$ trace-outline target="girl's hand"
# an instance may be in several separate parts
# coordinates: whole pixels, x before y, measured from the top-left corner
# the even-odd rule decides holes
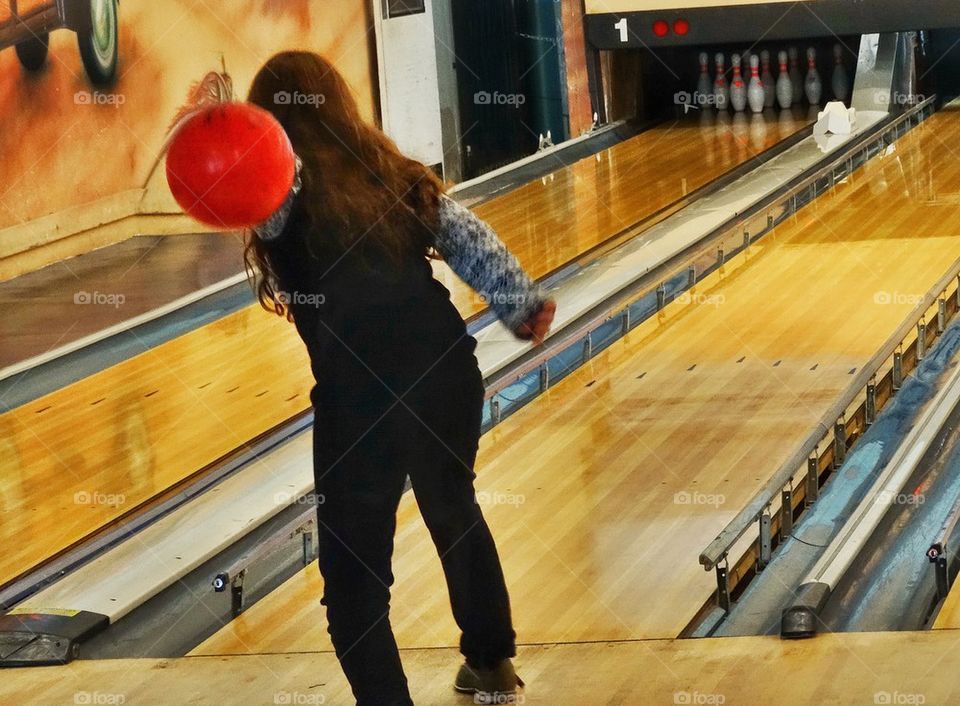
[[[540,309],[533,313],[527,321],[519,326],[513,333],[521,340],[533,340],[537,343],[542,343],[549,330],[554,318],[556,310],[556,304],[554,300],[548,299],[543,304]]]

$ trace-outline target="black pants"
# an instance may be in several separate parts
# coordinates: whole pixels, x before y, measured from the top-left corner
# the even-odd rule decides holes
[[[442,563],[455,619],[462,632],[460,647],[470,665],[487,668],[516,653],[506,586],[494,542],[475,499],[473,468],[480,434],[483,388],[473,355],[447,360],[410,389],[391,389],[355,370],[362,381],[325,402],[318,394],[315,433],[315,469],[319,506],[319,566],[325,582],[323,602],[327,609],[328,627],[335,650],[360,706],[412,705],[389,619],[391,564],[397,509],[407,476]]]

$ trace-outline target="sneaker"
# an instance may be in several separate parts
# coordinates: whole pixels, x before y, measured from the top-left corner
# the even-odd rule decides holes
[[[516,673],[511,660],[505,659],[492,669],[485,669],[475,668],[466,663],[461,666],[456,677],[454,687],[456,691],[476,695],[475,702],[479,704],[493,703],[514,703],[512,696],[516,694],[517,687],[524,685]]]

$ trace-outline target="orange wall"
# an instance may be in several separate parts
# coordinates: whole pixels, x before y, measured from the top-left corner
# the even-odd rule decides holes
[[[96,89],[86,80],[74,35],[70,30],[57,30],[50,36],[50,54],[46,67],[34,75],[22,70],[13,48],[0,50],[0,229],[22,225],[38,218],[127,190],[143,187],[165,138],[171,119],[187,96],[190,86],[212,70],[220,71],[222,55],[238,96],[244,96],[258,67],[277,50],[292,48],[313,49],[331,58],[352,85],[366,118],[374,118],[376,69],[371,63],[373,34],[368,3],[361,0],[224,0],[206,3],[187,0],[122,0],[119,5],[120,27],[118,79],[113,87],[102,90],[99,105],[77,101],[77,93],[88,96]]]
[[[569,126],[571,137],[576,137],[589,130],[592,124],[592,114],[588,80],[586,49],[584,31],[584,15],[583,0],[562,0],[562,19],[565,63],[568,94]]]

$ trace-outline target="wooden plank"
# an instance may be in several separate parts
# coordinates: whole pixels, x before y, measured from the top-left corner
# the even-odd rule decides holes
[[[950,110],[904,138],[890,155],[872,162],[678,300],[488,433],[480,444],[478,488],[483,497],[505,499],[483,507],[503,559],[520,640],[540,642],[675,637],[714,592],[714,576],[700,569],[696,556],[790,454],[862,366],[912,310],[917,300],[955,259],[960,242],[960,204],[928,195],[923,186],[932,178],[940,195],[960,191],[960,163],[939,156],[941,141],[960,138],[960,116]],[[453,646],[457,639],[438,562],[411,496],[400,507],[391,621],[403,647]],[[311,650],[328,646],[316,569],[311,567],[201,645],[197,654]]]
[[[809,641],[783,641],[774,636],[684,640],[658,640],[521,646],[515,662],[526,685],[518,702],[529,704],[781,704],[788,706],[839,704],[954,704],[960,697],[955,672],[960,662],[955,646],[960,636],[954,631],[826,634]],[[0,684],[0,701],[13,704],[41,703],[53,706],[81,703],[164,704],[170,703],[319,704],[354,703],[332,652],[130,660],[78,661],[66,666],[8,670]],[[455,695],[450,684],[461,657],[452,649],[406,650],[401,653],[414,703],[426,705],[472,703],[472,699]]]
[[[960,627],[960,584],[954,578],[954,584],[940,609],[933,626],[934,629],[952,629]],[[934,572],[934,568],[931,564],[930,571]]]
[[[0,495],[6,520],[0,524],[0,543],[6,549],[0,557],[0,584],[74,543],[267,430],[309,408],[310,372],[304,347],[286,322],[250,307],[0,416]]]

